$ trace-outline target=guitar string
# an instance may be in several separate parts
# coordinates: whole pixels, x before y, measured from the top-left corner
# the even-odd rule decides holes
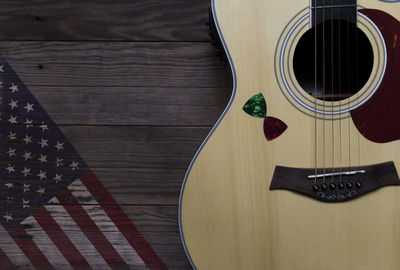
[[[325,9],[324,0],[322,2],[323,8],[322,6],[322,10],[323,14],[322,19],[323,43],[322,41],[323,47],[323,55],[322,53],[323,59],[322,63],[323,62],[322,66],[323,70],[323,87],[322,91],[323,103],[323,112],[325,112],[325,103],[326,83],[326,58],[325,53],[326,55],[325,35]],[[324,115],[323,120],[323,167],[323,183],[325,183],[326,165],[326,140],[325,135],[326,137],[325,123],[325,119],[326,117]]]
[[[314,182],[314,186],[317,182],[317,171],[318,173],[317,166],[318,166],[317,161],[317,79],[318,75],[317,68],[317,44],[318,46],[317,39],[317,23],[318,9],[314,9],[314,97],[315,115],[314,119],[315,131],[315,166],[314,177],[315,175]],[[310,1],[314,1],[315,6],[318,6],[317,0],[312,0]]]
[[[331,27],[331,92],[332,94],[331,99],[332,105],[331,103],[332,112],[331,117],[332,127],[332,173],[335,172],[335,168],[334,155],[335,151],[334,150],[334,120],[333,113],[334,109],[333,105],[334,97],[334,58],[333,54],[334,50],[333,42],[334,36],[334,29],[333,10],[333,0],[331,0]],[[332,174],[331,180],[332,183],[334,179],[334,175]],[[340,13],[340,9],[339,7],[339,11]]]
[[[339,97],[339,109],[341,112],[341,93],[342,95],[341,88],[341,69],[340,71],[341,63],[341,9],[339,9],[338,18],[338,62],[338,69],[339,67],[338,73],[338,77]],[[342,170],[342,122],[343,121],[339,120],[339,172],[340,170],[339,179],[340,183],[342,179],[342,174],[341,176]]]
[[[356,31],[355,39],[356,38],[355,47],[356,71],[356,81],[357,99],[357,105],[359,102],[359,93],[361,89],[359,89],[360,85],[359,84],[359,61],[358,42],[358,30],[357,28],[358,24],[357,9],[357,5],[356,8],[356,18],[355,23],[356,23],[355,27]],[[358,154],[357,152],[358,158],[358,165],[356,166],[360,167],[360,132],[357,132],[357,148]]]
[[[347,65],[347,91],[350,91],[350,72],[349,68],[350,64],[349,59],[350,57],[349,52],[350,54],[350,49],[349,38],[350,40],[349,34],[349,30],[350,12],[347,12],[347,23],[346,21],[347,27],[347,32],[346,41],[347,39],[346,47],[347,55],[346,53]],[[351,136],[350,129],[351,125],[350,120],[351,117],[348,117],[348,130],[349,150],[348,155],[349,153],[349,169],[350,171],[351,163]],[[348,101],[348,110],[350,109],[350,105]]]

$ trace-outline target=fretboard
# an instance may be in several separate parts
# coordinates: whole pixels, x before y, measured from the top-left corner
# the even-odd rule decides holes
[[[357,0],[311,0],[311,5],[312,13],[311,11],[312,19],[312,25],[315,25],[324,21],[335,19],[338,19],[348,21],[352,23],[356,23],[357,13]]]

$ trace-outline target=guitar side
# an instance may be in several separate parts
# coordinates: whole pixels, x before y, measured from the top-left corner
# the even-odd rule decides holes
[[[180,207],[180,222],[182,238],[188,254],[194,266],[199,269],[308,269],[400,269],[400,203],[400,191],[398,187],[386,187],[352,201],[344,203],[327,204],[284,190],[270,191],[269,187],[276,166],[283,165],[301,168],[312,168],[315,163],[315,150],[319,156],[325,155],[325,162],[330,164],[334,159],[355,164],[374,164],[393,160],[397,169],[400,164],[400,145],[398,141],[382,144],[370,142],[362,136],[349,118],[335,122],[333,126],[329,122],[317,121],[300,112],[289,103],[279,89],[274,70],[275,48],[283,29],[295,14],[309,5],[309,1],[247,0],[215,0],[212,5],[217,24],[223,36],[234,75],[234,91],[228,107],[196,155],[187,173],[181,194]],[[288,130],[276,139],[267,143],[262,128],[262,121],[244,114],[242,108],[248,98],[261,91],[267,103],[267,114],[277,117],[287,124]],[[325,128],[326,138],[341,145],[335,157],[333,148],[315,149],[315,126]],[[392,4],[369,0],[363,0],[359,4],[386,11],[400,18],[400,4]],[[328,136],[333,129],[341,133],[334,138]],[[322,139],[318,137],[318,143],[322,144]]]

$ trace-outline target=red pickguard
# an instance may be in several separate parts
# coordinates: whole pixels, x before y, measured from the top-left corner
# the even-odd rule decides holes
[[[355,110],[351,111],[351,116],[355,125],[361,134],[370,141],[381,143],[388,142],[400,139],[400,22],[392,16],[382,11],[373,9],[362,9],[358,11],[363,13],[375,23],[381,32],[385,41],[387,52],[387,65],[383,80],[379,88],[371,99],[363,105]]]

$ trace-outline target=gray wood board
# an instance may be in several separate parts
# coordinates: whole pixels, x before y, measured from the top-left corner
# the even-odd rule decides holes
[[[187,127],[165,126],[98,126],[68,125],[59,127],[63,132],[90,168],[176,168],[183,169],[187,168],[191,159],[210,129],[209,127]],[[63,163],[68,164],[72,162],[74,158],[65,153]],[[36,160],[29,160],[23,163],[27,166],[35,166]],[[32,134],[34,144],[42,135],[39,130],[39,135]],[[5,152],[8,150],[8,146],[4,146],[0,149]],[[18,141],[25,134],[17,134]],[[0,164],[7,164],[8,160],[3,160]],[[47,134],[47,138],[51,138],[51,134]],[[19,165],[18,160],[14,164]],[[15,153],[21,155],[24,153]],[[42,166],[46,166],[45,162]]]
[[[0,5],[0,23],[4,26],[0,30],[0,40],[87,40],[91,41],[108,40],[139,41],[204,41],[208,39],[206,22],[208,15],[209,0],[122,0],[115,1],[105,0],[88,0],[82,1],[78,0],[68,1],[48,0],[37,1],[15,0],[1,0]]]
[[[180,240],[178,225],[177,220],[178,210],[177,206],[122,206],[123,210],[130,218],[140,232],[168,267],[170,269],[188,269],[189,265]],[[60,207],[55,207],[48,211],[48,213],[59,218],[58,220],[65,220],[65,224],[61,224],[64,231],[74,243],[82,241],[74,232],[80,230],[75,226],[71,225],[69,221],[70,218],[65,211],[59,211]],[[35,240],[35,233],[42,230],[33,219],[29,219],[24,223],[28,236]],[[103,232],[107,232],[109,237],[117,239],[121,236],[112,228],[107,227],[109,223],[106,219],[105,221],[97,220],[98,226]],[[99,208],[96,206],[84,206],[86,211],[89,213],[97,214]],[[0,247],[10,243],[4,242],[7,237],[0,232]],[[86,233],[94,232],[98,229],[88,225],[84,228]],[[75,214],[75,218],[79,223],[80,216]],[[138,269],[138,265],[129,265],[134,269]],[[52,230],[51,225],[48,224],[48,231]],[[86,219],[82,215],[81,219]]]
[[[228,77],[229,71],[216,57],[212,57],[212,46],[208,43],[190,42],[186,43],[178,42],[82,42],[16,42],[2,41],[0,45],[0,53],[11,65],[26,85],[31,86],[60,86],[103,87],[107,86],[116,87],[165,87],[230,88]]]
[[[232,91],[230,88],[207,88],[185,87],[83,87],[58,86],[31,86],[31,91],[56,124],[67,124],[72,125],[78,123],[82,125],[182,125],[210,126],[214,124],[221,114]]]

